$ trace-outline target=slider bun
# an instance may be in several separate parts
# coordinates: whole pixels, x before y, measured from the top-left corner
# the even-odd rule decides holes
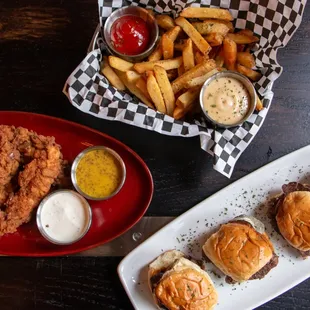
[[[166,272],[178,259],[185,256],[184,253],[176,250],[170,250],[165,252],[156,258],[153,262],[149,264],[148,273],[148,281],[149,287],[151,291],[155,302],[159,309],[161,309],[161,308],[157,299],[154,292],[154,286],[152,283],[152,278],[156,279],[156,282],[159,281],[162,276],[162,274]]]
[[[170,310],[189,309],[202,310],[213,309],[217,302],[217,293],[212,282],[212,281],[207,273],[194,263],[185,258],[180,258],[173,266],[171,269],[164,274],[161,280],[155,289],[155,296],[164,306]]]
[[[149,264],[148,275],[148,279],[149,279],[163,270],[165,270],[169,267],[178,259],[185,256],[183,252],[175,250],[170,250],[165,252],[156,258],[153,262]]]
[[[296,191],[288,194],[287,195],[279,206],[278,211],[276,217],[277,224],[280,231],[283,237],[294,247],[301,251],[310,251],[310,192],[306,191]]]
[[[203,250],[205,254],[222,272],[238,282],[244,281],[249,279],[270,261],[273,256],[274,251],[273,246],[266,233],[261,234],[256,231],[253,227],[246,223],[240,222],[233,222],[222,225],[220,229],[209,238],[203,246]]]
[[[211,279],[208,274],[197,265],[184,257],[184,253],[177,251],[168,251],[160,256],[149,266],[150,270],[149,274],[154,276],[158,275],[161,277],[156,286],[152,286],[150,278],[149,279],[155,302],[159,309],[177,310],[181,309],[188,310],[204,310],[213,309],[217,302],[217,293]],[[155,273],[159,270],[161,271],[165,270],[166,271],[162,274]]]

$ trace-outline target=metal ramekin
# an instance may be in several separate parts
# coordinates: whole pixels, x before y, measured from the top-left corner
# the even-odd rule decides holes
[[[257,100],[257,95],[254,87],[251,81],[245,76],[237,72],[233,71],[222,71],[217,73],[216,73],[207,79],[203,85],[200,92],[200,98],[199,96],[201,111],[202,109],[203,114],[206,118],[208,120],[219,127],[227,128],[236,127],[242,125],[245,121],[249,119],[253,113],[255,109]],[[250,97],[249,108],[248,112],[242,120],[238,123],[230,125],[226,124],[219,123],[212,119],[205,110],[203,100],[204,93],[212,81],[222,77],[227,77],[234,78],[239,81],[245,86],[249,93]]]
[[[86,198],[90,200],[94,200],[99,201],[106,200],[114,196],[120,191],[123,186],[125,182],[126,176],[126,168],[124,163],[121,157],[113,150],[104,146],[94,146],[88,148],[84,150],[80,153],[78,155],[75,159],[72,165],[71,172],[71,179],[74,186],[77,191]],[[80,161],[83,157],[84,155],[93,150],[104,150],[110,153],[119,163],[122,170],[122,179],[117,189],[109,196],[98,198],[92,197],[83,192],[80,188],[77,183],[76,176],[76,170],[78,165]]]
[[[103,30],[104,39],[105,39],[107,46],[111,53],[124,59],[133,62],[138,62],[144,59],[151,54],[156,45],[158,38],[159,34],[158,25],[154,17],[146,10],[140,7],[134,6],[126,6],[128,7],[123,7],[116,10],[109,16],[105,22]],[[138,16],[144,20],[148,25],[151,32],[150,35],[150,41],[148,49],[142,53],[137,55],[127,55],[120,53],[114,49],[111,43],[111,38],[110,34],[112,25],[116,20],[125,15],[133,15]]]
[[[76,192],[71,190],[57,190],[46,196],[41,202],[37,210],[36,219],[37,226],[42,236],[47,240],[54,244],[59,245],[69,245],[74,243],[82,239],[90,229],[92,221],[92,211],[90,206],[86,199],[83,196]],[[68,192],[79,197],[85,204],[86,210],[88,214],[88,222],[86,226],[84,231],[79,238],[70,242],[61,242],[55,239],[54,239],[47,233],[42,224],[41,218],[42,208],[43,210],[45,204],[49,198],[61,192]]]

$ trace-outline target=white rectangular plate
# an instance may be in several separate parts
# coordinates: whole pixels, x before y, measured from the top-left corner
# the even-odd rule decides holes
[[[310,276],[310,258],[304,261],[297,251],[290,247],[273,228],[267,215],[267,200],[281,191],[281,186],[291,181],[298,181],[302,183],[310,183],[310,145],[281,158],[263,167],[230,185],[200,203],[164,227],[140,245],[124,258],[118,268],[119,277],[134,307],[140,310],[157,309],[154,305],[147,283],[147,265],[164,251],[171,249],[181,250],[197,259],[201,259],[201,246],[205,241],[207,236],[222,224],[241,214],[254,215],[263,222],[279,257],[279,263],[277,267],[271,270],[264,279],[248,281],[242,284],[230,285],[226,283],[224,275],[211,264],[207,264],[207,269],[214,282],[219,295],[219,301],[216,309],[231,309],[232,305],[234,309],[253,309],[293,287]]]

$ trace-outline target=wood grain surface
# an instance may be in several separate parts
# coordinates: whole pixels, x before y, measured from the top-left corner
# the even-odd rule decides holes
[[[200,149],[199,138],[175,138],[136,128],[122,123],[100,120],[85,114],[72,107],[61,91],[67,77],[83,58],[98,21],[97,0],[5,0],[0,3],[0,89],[2,110],[20,110],[56,116],[77,122],[102,131],[120,140],[135,150],[147,163],[153,175],[155,186],[154,199],[147,213],[150,216],[177,216],[218,190],[267,163],[310,143],[309,127],[310,123],[310,39],[310,4],[307,4],[302,24],[286,48],[278,51],[278,62],[284,67],[284,71],[273,87],[275,94],[271,108],[263,127],[239,160],[231,179],[226,178],[212,169],[212,161],[210,156]],[[117,277],[116,268],[121,258],[111,257],[72,257],[40,259],[12,258],[4,257],[0,259],[0,309],[75,309],[79,307],[87,309],[133,309]],[[259,308],[261,309],[310,309],[310,279],[281,296]]]

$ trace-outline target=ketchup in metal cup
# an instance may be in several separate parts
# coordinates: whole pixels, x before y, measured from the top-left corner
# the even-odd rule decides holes
[[[132,15],[124,15],[118,19],[112,24],[111,31],[111,41],[115,50],[125,55],[137,55],[143,53],[148,47],[150,39],[149,29],[147,23],[140,17]]]

